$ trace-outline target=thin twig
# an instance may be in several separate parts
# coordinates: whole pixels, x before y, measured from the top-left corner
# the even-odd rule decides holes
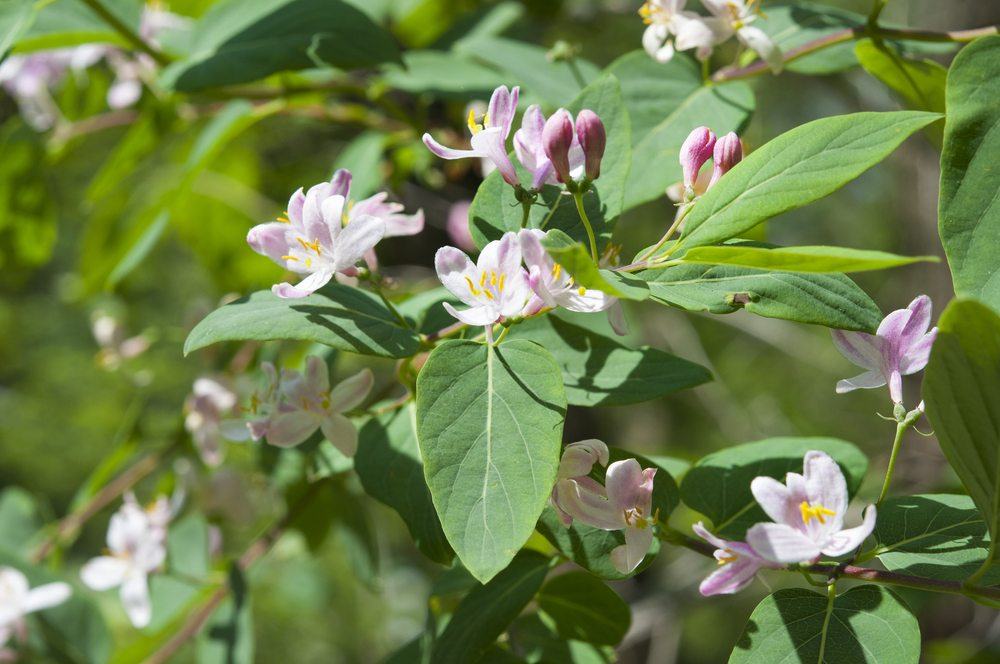
[[[170,60],[164,53],[155,48],[105,7],[101,0],[82,0],[86,5],[106,23],[139,50],[147,54],[162,66],[169,64]]]

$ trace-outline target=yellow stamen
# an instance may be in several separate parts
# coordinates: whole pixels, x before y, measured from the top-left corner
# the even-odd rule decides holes
[[[496,286],[497,280],[497,275],[495,271],[491,271],[490,274],[490,285],[492,286]]]
[[[499,279],[498,290],[498,291],[502,293],[504,289],[505,275],[501,274]]]
[[[284,255],[281,257],[283,261],[284,260],[288,261],[299,262],[300,259],[294,256],[290,255]]]
[[[478,296],[480,292],[475,286],[471,279],[466,275],[465,279],[472,295]],[[481,283],[482,286],[482,280]]]
[[[580,296],[582,296],[586,294],[586,288],[581,286],[581,287],[578,288],[578,291],[577,291]]]
[[[288,212],[284,210],[283,214],[277,217],[276,220],[282,223],[290,223],[290,221],[288,217]]]
[[[490,116],[488,112],[487,111],[484,115],[483,120],[483,128],[487,128],[491,125]]]
[[[491,301],[495,299],[494,295],[488,290],[485,290],[481,292]]]
[[[482,272],[481,275],[479,282],[479,286],[481,287],[485,286],[485,284],[487,277],[488,276],[486,272]]]
[[[737,560],[740,557],[728,549],[723,550],[728,554],[721,557],[717,557],[717,565],[722,566],[731,563]]]
[[[558,279],[561,273],[562,269],[561,264],[555,263],[552,269],[552,273],[554,278]]]
[[[304,249],[309,250],[313,250],[317,255],[321,255],[321,252],[318,239],[314,240],[313,242],[309,242],[302,238],[298,236],[297,240]]]
[[[825,516],[833,516],[837,513],[827,508],[820,504],[811,505],[808,501],[804,501],[800,503],[800,511],[804,524],[808,524],[811,519],[815,518],[822,524],[826,523]]]
[[[467,120],[467,124],[470,131],[473,135],[477,134],[483,129],[480,125],[476,123],[475,115],[475,111],[472,109],[470,109]]]

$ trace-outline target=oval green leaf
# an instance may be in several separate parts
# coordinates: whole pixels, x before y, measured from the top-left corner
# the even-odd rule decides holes
[[[607,585],[587,572],[569,572],[550,579],[539,592],[537,600],[541,610],[553,620],[556,630],[561,637],[600,645],[616,645],[622,640],[631,623],[631,613],[628,605]]]
[[[781,271],[812,273],[840,273],[878,270],[912,264],[918,262],[937,262],[939,258],[932,256],[903,256],[881,251],[867,250],[828,246],[764,247],[732,244],[728,245],[695,247],[685,252],[680,259],[683,263],[725,265]]]

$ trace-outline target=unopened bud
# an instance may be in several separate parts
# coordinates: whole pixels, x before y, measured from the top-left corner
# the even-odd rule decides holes
[[[597,114],[587,108],[578,113],[576,120],[576,131],[579,143],[584,153],[586,177],[590,180],[595,180],[599,177],[601,161],[606,147],[606,133],[604,125]]]
[[[713,154],[714,167],[709,187],[713,186],[720,178],[742,160],[743,154],[742,145],[740,139],[734,132],[730,132],[717,140],[714,147]]]
[[[696,181],[701,167],[713,156],[713,152],[716,142],[716,136],[709,128],[702,126],[693,130],[685,140],[680,149],[679,158],[683,173],[683,182],[686,190],[692,190]]]
[[[564,109],[559,109],[545,123],[542,134],[542,142],[545,153],[553,165],[558,181],[565,183],[571,181],[569,158],[569,151],[572,145],[574,137],[574,129],[571,115]]]

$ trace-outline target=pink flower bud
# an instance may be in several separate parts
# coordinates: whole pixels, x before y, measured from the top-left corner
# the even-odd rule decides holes
[[[595,180],[599,177],[601,161],[606,147],[606,133],[604,125],[596,113],[588,109],[584,109],[578,113],[576,120],[576,131],[579,142],[584,154],[586,177],[590,180]]]
[[[716,143],[716,137],[712,131],[706,127],[702,126],[693,130],[685,140],[680,149],[679,159],[683,173],[683,182],[686,188],[693,188],[701,168],[713,155],[713,150]]]
[[[569,151],[573,143],[574,135],[574,129],[571,115],[564,109],[560,109],[545,122],[542,134],[542,142],[545,153],[553,165],[558,180],[563,183],[571,181],[569,157]]]
[[[726,173],[742,160],[743,154],[741,142],[739,138],[734,132],[730,132],[716,141],[713,153],[714,168],[710,182],[709,187],[713,185]]]

